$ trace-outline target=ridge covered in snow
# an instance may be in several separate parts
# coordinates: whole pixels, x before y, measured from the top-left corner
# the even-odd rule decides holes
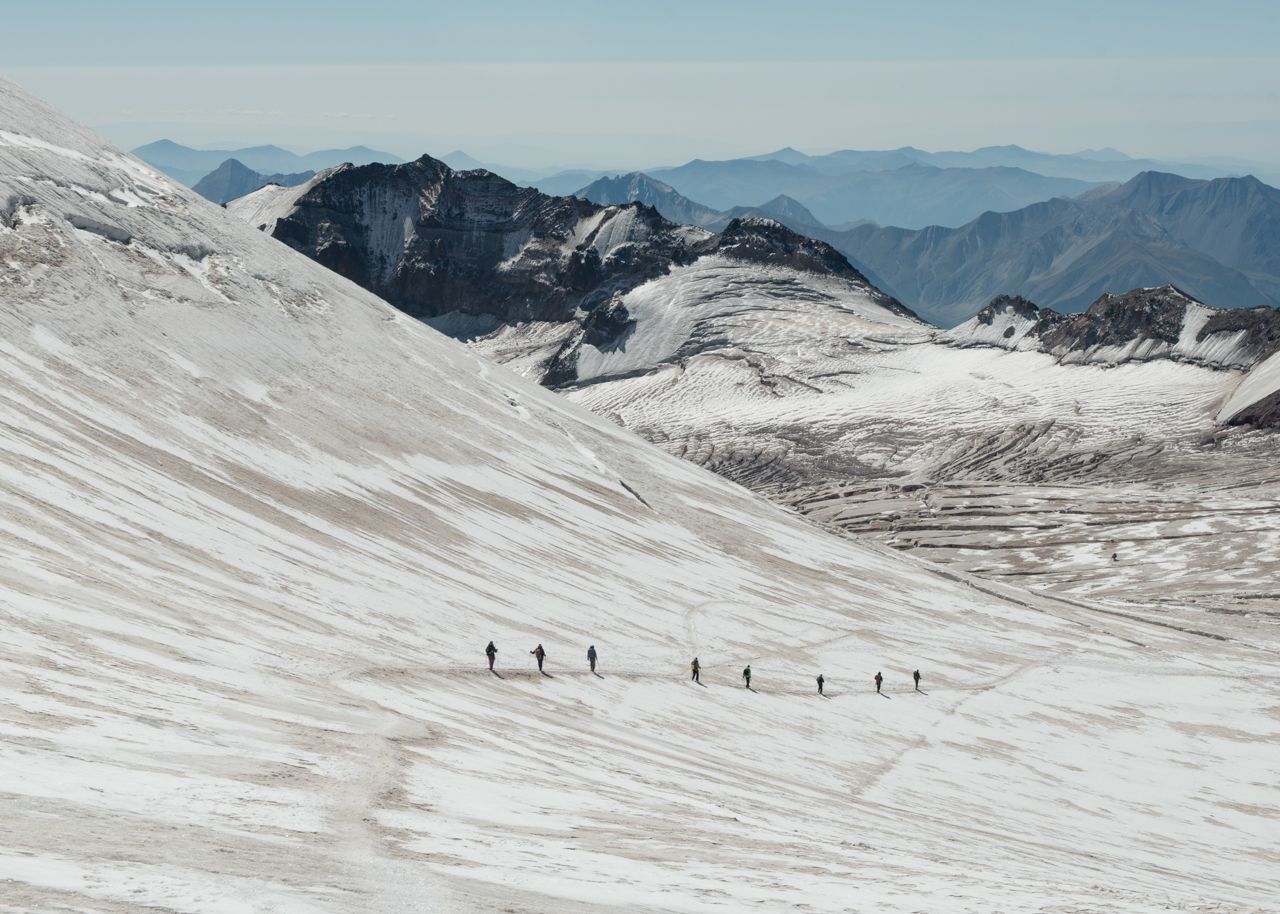
[[[485,361],[172,183],[7,83],[0,82],[0,552],[0,759],[6,801],[0,832],[0,911],[354,912],[847,910],[1083,909],[1260,911],[1273,904],[1274,850],[1268,842],[1277,783],[1274,652],[940,572],[911,558],[834,537]],[[546,645],[549,676],[536,676],[525,651]],[[482,646],[497,641],[500,677],[483,670]],[[601,676],[584,673],[586,645],[600,648]],[[690,656],[702,657],[704,686],[686,682]],[[827,673],[830,699],[811,694],[815,673]],[[750,661],[755,691],[740,688],[736,671]],[[905,686],[912,667],[924,671],[924,693]],[[879,669],[890,687],[878,697],[868,684]]]
[[[1036,306],[1022,297],[999,296],[970,320],[944,333],[945,339],[957,345],[984,345],[1017,350],[1035,350],[1050,353],[1064,363],[1115,365],[1128,362],[1165,358],[1217,368],[1248,370],[1280,349],[1280,312],[1270,308],[1224,309],[1208,307],[1171,284],[1154,288],[1136,289],[1121,295],[1106,293],[1081,314],[1067,315]]]

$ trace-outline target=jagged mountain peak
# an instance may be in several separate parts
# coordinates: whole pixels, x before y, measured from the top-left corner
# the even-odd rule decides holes
[[[1190,304],[1204,306],[1202,302],[1171,283],[1167,283],[1156,286],[1136,288],[1123,293],[1105,292],[1086,309],[1086,313],[1098,315],[1127,311],[1168,311],[1185,307]]]
[[[1115,364],[1164,358],[1223,369],[1248,369],[1280,350],[1280,312],[1270,308],[1220,309],[1209,307],[1173,284],[1102,294],[1083,312],[1069,315],[1038,306],[1021,296],[999,296],[968,321],[946,332],[943,337],[957,345],[1045,351],[1069,363]]]

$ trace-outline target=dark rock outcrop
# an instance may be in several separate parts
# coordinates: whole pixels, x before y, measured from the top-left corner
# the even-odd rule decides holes
[[[1179,340],[1190,297],[1173,286],[1134,290],[1121,295],[1107,293],[1098,298],[1086,311],[1060,321],[1040,335],[1046,350],[1057,353],[1089,350],[1097,347],[1123,347],[1138,339],[1160,341],[1171,346]]]
[[[1108,363],[1165,358],[1217,368],[1248,369],[1280,350],[1280,311],[1268,308],[1213,310],[1172,285],[1102,295],[1082,313],[1066,315],[1037,305],[1021,296],[999,295],[967,322],[946,333],[953,345],[1033,349],[1056,355],[1060,360]],[[1202,322],[1192,338],[1185,332],[1189,321]]]

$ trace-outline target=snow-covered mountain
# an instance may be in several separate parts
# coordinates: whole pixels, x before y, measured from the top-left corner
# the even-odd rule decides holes
[[[558,386],[598,378],[601,372],[645,368],[716,343],[719,331],[709,330],[723,315],[744,315],[764,302],[780,310],[831,311],[836,322],[869,313],[888,323],[921,326],[906,309],[876,289],[829,245],[798,235],[774,221],[753,218],[732,220],[719,234],[669,222],[644,204],[601,206],[576,197],[550,197],[483,171],[456,172],[426,155],[407,165],[331,169],[298,188],[267,188],[232,203],[231,211],[415,316],[547,384]],[[670,307],[654,295],[680,295],[681,307]]]
[[[1063,363],[1092,363],[1106,365],[1165,358],[1219,368],[1250,369],[1280,349],[1280,312],[1270,308],[1236,309],[1212,309],[1173,286],[1139,289],[1120,295],[1104,294],[1084,312],[1068,316],[1036,305],[1021,297],[1000,296],[969,320],[947,332],[945,337],[958,345],[982,345],[1021,350],[1032,349],[1053,354]]]
[[[1273,650],[980,582],[826,533],[498,368],[187,191],[6,83],[0,81],[0,553],[0,759],[6,803],[0,834],[0,907],[7,911],[352,912],[847,910],[851,901],[883,911],[1266,909],[1273,906],[1277,674]],[[525,652],[540,641],[549,649],[548,676],[537,677]],[[495,639],[500,677],[483,671],[482,646]],[[602,675],[585,674],[582,653],[595,643]],[[693,654],[703,659],[704,686],[685,681]],[[830,699],[811,694],[815,673],[827,673]],[[756,690],[741,689],[736,672],[750,661]],[[993,352],[930,346],[959,360]],[[887,674],[886,696],[868,685],[876,669]],[[921,695],[905,684],[916,666],[925,676]]]

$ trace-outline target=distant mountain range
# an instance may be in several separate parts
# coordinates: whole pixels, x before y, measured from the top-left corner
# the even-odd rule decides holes
[[[694,160],[681,166],[648,168],[644,173],[672,187],[676,192],[711,209],[726,211],[737,206],[754,206],[783,194],[797,200],[828,226],[847,229],[854,222],[868,221],[905,228],[920,228],[932,225],[959,226],[987,211],[1006,212],[1059,196],[1072,197],[1101,184],[1126,182],[1144,171],[1169,172],[1203,180],[1252,173],[1280,181],[1280,168],[1230,160],[1212,163],[1184,163],[1132,158],[1114,149],[1085,150],[1071,155],[1043,153],[1008,144],[963,151],[930,152],[910,147],[888,150],[843,150],[815,157],[789,147],[760,155],[721,161]],[[615,172],[576,169],[528,181],[552,196],[569,194]]]
[[[315,171],[306,171],[297,173],[264,175],[249,168],[235,159],[228,159],[194,185],[193,190],[214,202],[223,204],[270,184],[293,186],[303,183],[315,175]]]
[[[265,174],[285,174],[319,170],[344,163],[365,164],[372,162],[401,163],[402,159],[390,153],[361,146],[344,149],[326,149],[300,155],[273,145],[266,145],[239,149],[205,150],[188,147],[167,139],[163,139],[131,150],[134,155],[178,181],[192,187],[229,159],[234,159],[250,169]]]
[[[996,295],[1014,292],[1061,311],[1078,312],[1105,292],[1172,283],[1202,301],[1221,307],[1280,306],[1280,191],[1251,177],[1199,180],[1148,171],[1120,186],[1092,192],[1076,199],[1053,199],[1007,213],[987,213],[961,227],[912,230],[865,225],[840,232],[802,229],[835,245],[880,286],[937,324],[948,327],[968,318]]]
[[[719,162],[696,160],[680,167],[654,170],[650,175],[670,185],[678,192],[705,205],[722,210],[741,205],[757,205],[783,194],[796,200],[827,225],[837,226],[865,220],[911,228],[932,225],[959,225],[988,210],[1007,211],[1057,196],[1075,196],[1097,185],[1070,178],[1048,177],[1013,167],[947,168],[911,163],[888,170],[856,170],[834,175],[805,164],[791,164],[774,159],[764,160],[743,159]]]
[[[878,171],[895,169],[914,164],[950,169],[1006,167],[1022,169],[1046,176],[1070,178],[1093,183],[1124,182],[1144,171],[1170,171],[1192,177],[1209,178],[1227,176],[1252,169],[1227,168],[1204,164],[1132,158],[1115,149],[1087,150],[1072,154],[1054,154],[1038,152],[1014,145],[984,147],[970,151],[929,152],[911,146],[890,150],[842,150],[814,157],[788,147],[752,158],[756,160],[774,160],[797,166],[806,166],[826,174],[837,175],[857,171]]]

